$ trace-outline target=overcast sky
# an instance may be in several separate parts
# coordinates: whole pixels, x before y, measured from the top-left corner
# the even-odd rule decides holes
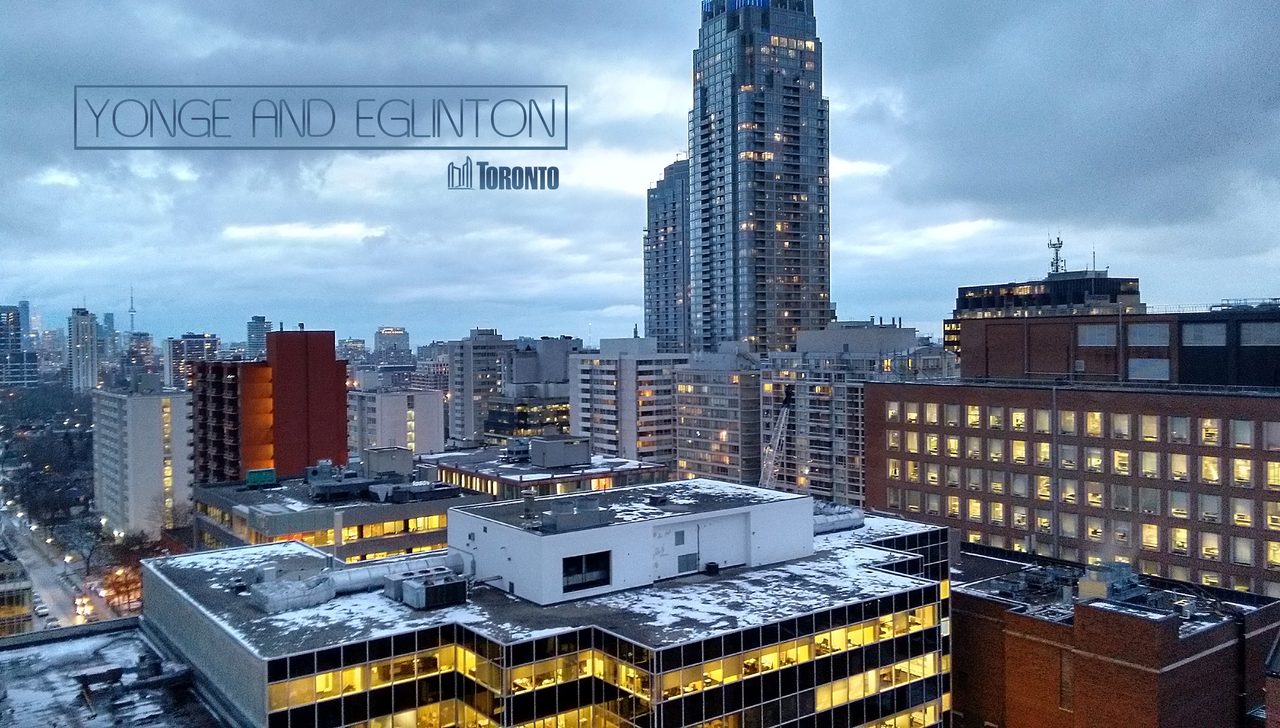
[[[0,23],[0,304],[29,298],[48,327],[63,327],[69,307],[83,303],[126,329],[129,287],[137,289],[138,329],[162,336],[203,329],[240,341],[249,315],[370,339],[377,324],[406,325],[415,344],[464,335],[471,326],[494,326],[507,335],[627,336],[642,318],[642,240],[645,190],[685,146],[699,0],[604,2],[600,0],[404,2],[400,3],[1,3]],[[1046,273],[1046,234],[1062,235],[1072,269],[1096,261],[1116,275],[1139,275],[1148,304],[1195,304],[1230,298],[1280,296],[1280,2],[928,2],[815,0],[831,108],[833,295],[841,319],[900,316],[926,333],[938,333],[959,285],[1020,280]],[[558,164],[562,186],[554,192],[449,193],[443,183],[451,152],[75,151],[70,132],[74,84],[460,84],[568,84],[573,134],[569,152],[489,153],[497,164]]]

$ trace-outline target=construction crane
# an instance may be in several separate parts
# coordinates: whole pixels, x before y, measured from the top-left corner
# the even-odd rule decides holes
[[[773,432],[770,444],[766,448],[763,454],[760,476],[759,486],[763,488],[777,489],[776,466],[777,453],[781,446],[789,416],[793,398],[793,388],[784,385],[784,391],[781,408],[776,415],[773,425]]]

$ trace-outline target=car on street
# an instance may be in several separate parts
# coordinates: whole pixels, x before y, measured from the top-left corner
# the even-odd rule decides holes
[[[34,613],[39,617],[49,617],[49,608],[45,605],[39,604],[34,608]]]

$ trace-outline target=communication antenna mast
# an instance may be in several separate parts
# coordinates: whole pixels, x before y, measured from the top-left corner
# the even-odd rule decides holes
[[[1063,242],[1059,235],[1056,239],[1051,237],[1048,243],[1048,247],[1054,251],[1054,256],[1051,262],[1050,273],[1061,273],[1066,272],[1066,263],[1065,259],[1061,257],[1060,252],[1063,246]]]
[[[130,318],[129,327],[129,332],[132,333],[135,331],[135,317],[137,312],[134,303],[134,290],[131,285],[130,292],[130,306],[128,312]]]

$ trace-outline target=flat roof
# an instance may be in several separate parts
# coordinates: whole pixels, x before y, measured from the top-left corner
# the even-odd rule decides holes
[[[1072,623],[1078,605],[1152,620],[1177,619],[1181,638],[1277,602],[1275,598],[1136,574],[1126,565],[1092,566],[992,548],[964,545],[960,560],[952,570],[953,589],[1006,602],[1019,612],[1051,622]],[[1115,593],[1105,598],[1079,597],[1079,585],[1082,580],[1114,577],[1120,581]]]
[[[57,631],[0,640],[0,682],[8,696],[0,705],[0,721],[7,725],[70,726],[112,728],[123,725],[162,728],[214,728],[221,725],[198,700],[192,689],[179,678],[174,686],[147,683],[137,670],[140,657],[160,659],[161,654],[138,628],[136,620],[118,620],[120,627],[113,629],[104,624],[65,628]],[[91,674],[112,668],[122,668],[118,684],[103,683],[92,687],[92,709],[81,696],[77,675]],[[178,663],[162,661],[162,675],[180,675],[186,668]]]
[[[559,467],[546,467],[533,464],[528,459],[510,460],[506,458],[506,447],[492,447],[419,456],[416,463],[435,464],[474,474],[520,482],[536,481],[582,475],[604,475],[617,472],[660,469],[664,465],[596,454],[591,456],[591,462]]]
[[[879,380],[880,385],[917,387],[924,386],[959,387],[972,387],[998,389],[1033,389],[1040,390],[1055,389],[1065,391],[1110,391],[1114,392],[1171,395],[1201,395],[1259,397],[1280,397],[1280,388],[1236,385],[1172,384],[1168,383],[1131,381],[1123,382],[1092,381],[1057,379],[942,378],[924,380],[902,381]]]
[[[361,496],[335,497],[330,500],[314,500],[310,495],[309,485],[302,478],[278,482],[272,485],[250,486],[240,482],[197,486],[193,489],[197,500],[209,500],[200,498],[202,494],[215,496],[226,504],[234,506],[243,506],[265,514],[273,515],[335,509],[339,507],[385,505],[379,501]],[[409,486],[430,486],[435,484],[426,481],[407,482],[396,484],[386,480],[362,478],[341,481],[347,486],[386,484]],[[460,491],[438,500],[447,501],[470,493]],[[447,486],[442,492],[454,489],[454,486]]]
[[[607,489],[600,491],[584,491],[561,495],[540,497],[536,501],[538,513],[549,510],[555,502],[594,500],[600,508],[609,513],[594,528],[679,516],[694,513],[707,513],[768,503],[809,498],[804,495],[749,486],[742,486],[704,478],[691,479]],[[523,529],[530,524],[523,499],[459,507],[458,510],[508,526]]]
[[[543,607],[482,584],[472,587],[467,604],[431,610],[416,610],[383,595],[381,589],[340,595],[320,605],[274,614],[263,613],[234,591],[233,582],[238,576],[250,583],[255,566],[276,565],[282,574],[292,570],[320,570],[328,564],[327,554],[299,542],[285,542],[173,556],[147,561],[148,568],[198,605],[205,614],[259,657],[268,659],[431,627],[460,623],[496,642],[511,644],[593,625],[656,649],[936,584],[933,580],[896,573],[882,567],[920,556],[877,547],[858,529],[815,536],[814,555],[764,567],[727,569],[715,576],[699,574],[665,580],[649,586]],[[412,556],[400,560],[421,565]]]

